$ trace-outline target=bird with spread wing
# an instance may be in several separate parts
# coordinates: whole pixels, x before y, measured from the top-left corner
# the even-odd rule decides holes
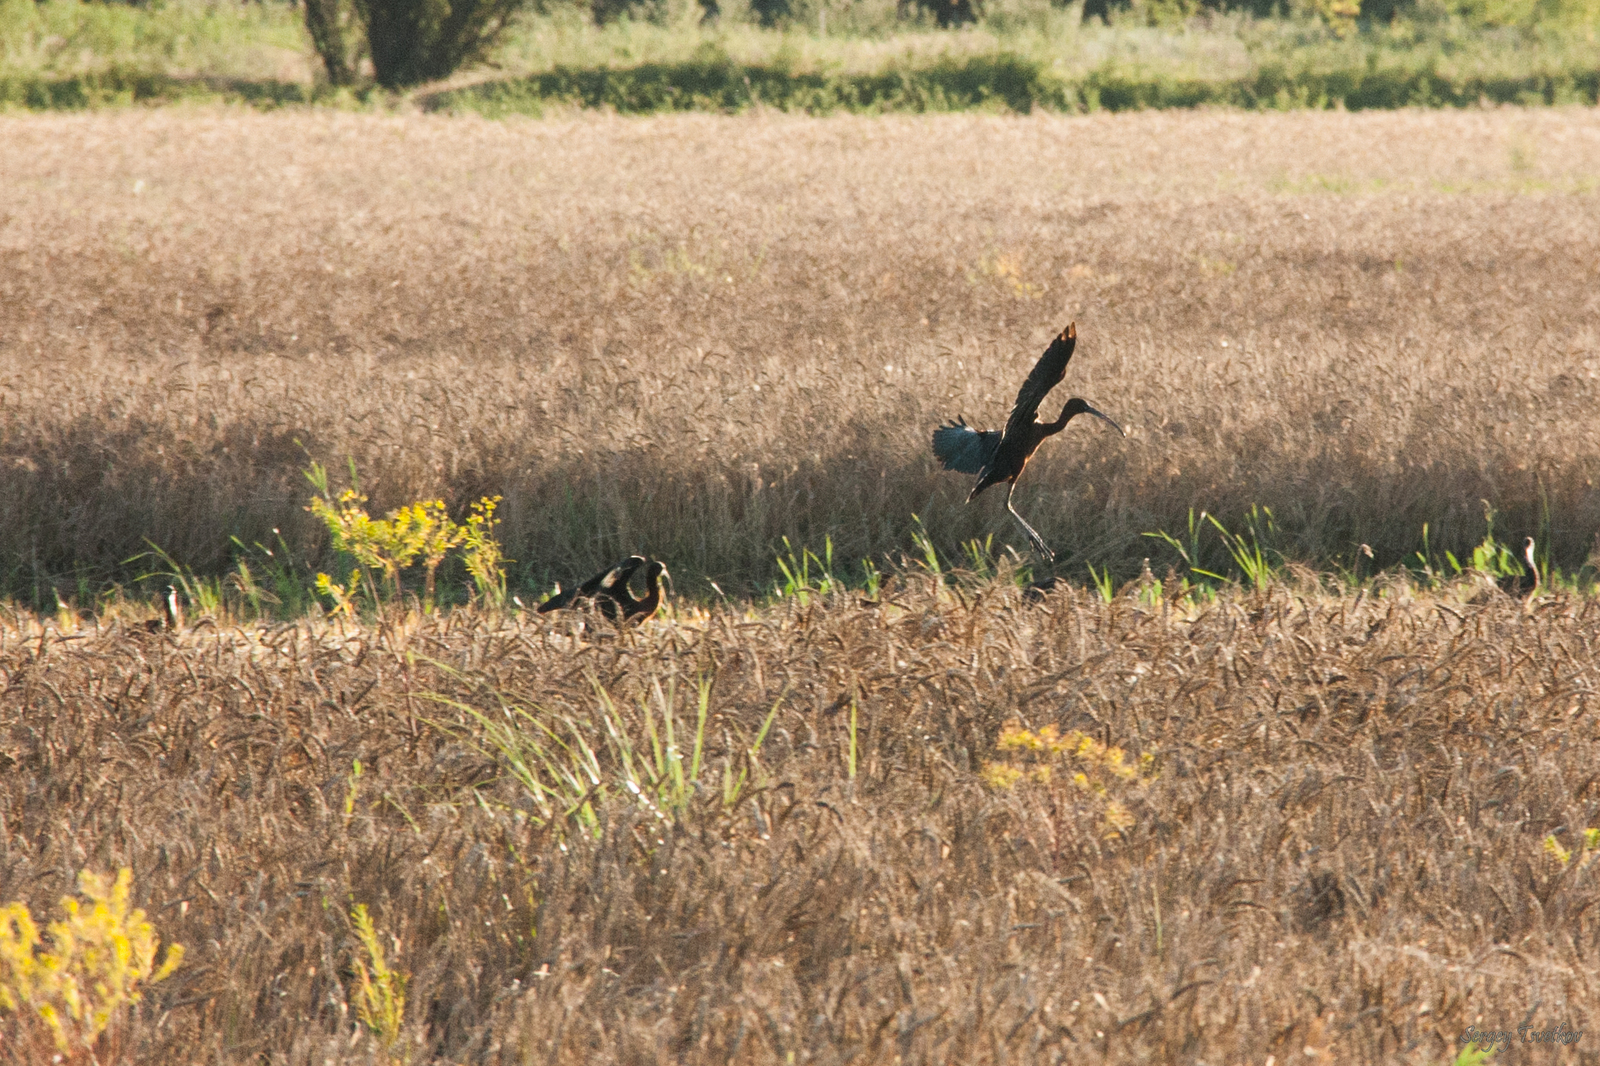
[[[608,619],[632,621],[648,618],[656,612],[661,602],[660,577],[669,576],[663,563],[634,554],[613,567],[597,574],[573,589],[563,591],[559,584],[549,598],[539,605],[537,613],[545,613],[590,602]],[[642,566],[645,571],[646,595],[636,598],[628,588],[633,576]]]
[[[1103,420],[1126,436],[1120,425],[1079,397],[1069,398],[1056,421],[1043,423],[1037,418],[1038,408],[1050,391],[1064,379],[1067,365],[1074,351],[1077,333],[1073,322],[1053,340],[1022,385],[1003,431],[980,431],[968,425],[963,417],[947,423],[934,430],[932,441],[934,453],[945,469],[976,475],[979,479],[967,499],[969,503],[988,487],[1003,481],[1009,483],[1006,507],[1024,531],[1035,550],[1046,560],[1054,562],[1054,554],[1037,532],[1015,509],[1011,501],[1015,486],[1031,457],[1046,438],[1061,432],[1075,415],[1087,413]]]

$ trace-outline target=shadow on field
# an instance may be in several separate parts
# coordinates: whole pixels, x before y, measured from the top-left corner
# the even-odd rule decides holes
[[[796,71],[785,65],[743,64],[715,51],[689,61],[580,69],[562,67],[523,78],[496,80],[419,96],[425,110],[472,111],[491,117],[538,113],[551,104],[639,113],[690,110],[736,112],[759,106],[818,114],[834,112],[914,112],[1000,109],[1026,114],[1036,108],[1062,112],[1113,111],[1217,105],[1257,109],[1343,106],[1351,110],[1416,106],[1472,106],[1484,101],[1522,104],[1595,103],[1600,91],[1600,70],[1579,68],[1516,77],[1483,75],[1442,69],[1433,60],[1413,67],[1323,71],[1291,70],[1280,64],[1265,65],[1248,77],[1229,80],[1159,78],[1109,64],[1077,77],[1062,77],[1046,63],[1012,53],[944,59],[926,66],[894,65],[875,73]]]
[[[185,100],[236,103],[262,108],[311,103],[330,98],[326,89],[319,91],[303,83],[270,78],[250,79],[203,76],[183,77],[162,72],[112,66],[106,70],[63,76],[20,75],[0,76],[0,108],[19,107],[34,110],[79,110],[125,103],[169,103]]]
[[[503,495],[501,535],[518,593],[534,593],[638,550],[666,560],[678,578],[678,592],[701,598],[712,579],[729,594],[759,592],[779,581],[783,539],[821,554],[829,542],[842,573],[911,553],[918,520],[950,561],[965,561],[964,545],[992,534],[996,550],[1010,544],[1026,555],[1025,541],[1004,509],[1003,485],[965,506],[970,477],[939,472],[921,442],[903,449],[875,423],[854,423],[830,437],[830,451],[776,469],[749,461],[695,461],[647,446],[553,461],[528,446],[468,453],[441,483],[390,450],[352,456],[375,515],[417,499],[442,495],[458,519],[480,495]],[[1191,512],[1210,511],[1235,533],[1244,533],[1252,506],[1272,509],[1255,528],[1269,559],[1370,574],[1374,568],[1417,563],[1425,522],[1436,567],[1448,551],[1465,560],[1486,534],[1484,500],[1496,510],[1495,536],[1516,549],[1534,535],[1554,566],[1575,572],[1595,550],[1600,508],[1592,464],[1576,460],[1559,466],[1381,463],[1381,452],[1358,440],[1311,455],[1275,454],[1265,429],[1225,461],[1184,458],[1180,441],[1073,432],[1040,452],[1015,501],[1058,552],[1057,572],[1083,578],[1086,562],[1131,579],[1146,558],[1158,573],[1182,562],[1171,548],[1142,534],[1163,530],[1187,541]],[[312,491],[303,474],[313,455],[332,471],[334,492],[345,486],[345,456],[329,453],[310,427],[235,421],[208,435],[177,435],[168,427],[84,418],[11,441],[0,469],[0,542],[5,594],[50,607],[55,594],[83,599],[155,569],[143,555],[156,545],[196,573],[221,577],[234,567],[242,545],[277,545],[280,531],[307,586],[315,570],[331,568],[325,535],[304,510]],[[1225,574],[1235,570],[1217,530],[1202,522],[1195,564]]]
[[[1516,76],[1457,71],[1426,55],[1411,67],[1293,70],[1275,62],[1237,79],[1183,79],[1153,76],[1110,63],[1078,76],[1063,76],[1043,62],[1013,52],[944,59],[923,66],[894,64],[872,73],[797,71],[783,64],[743,64],[712,48],[694,59],[623,67],[557,68],[525,77],[490,80],[466,87],[419,93],[415,99],[426,111],[475,112],[490,117],[540,114],[548,105],[571,106],[639,114],[679,111],[739,112],[760,106],[813,114],[999,110],[1025,114],[1037,109],[1069,113],[1219,106],[1259,109],[1344,107],[1351,110],[1503,104],[1595,104],[1600,97],[1600,69],[1577,67]],[[223,101],[263,108],[334,101],[337,91],[294,81],[171,75],[163,72],[113,66],[105,70],[64,76],[16,75],[0,77],[0,106],[42,110],[78,110],[124,103],[168,103],[183,100]]]

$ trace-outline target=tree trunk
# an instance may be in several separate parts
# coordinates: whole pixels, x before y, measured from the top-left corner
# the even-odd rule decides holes
[[[323,62],[331,85],[342,86],[353,84],[354,71],[346,43],[342,0],[305,0],[305,22],[314,45]]]

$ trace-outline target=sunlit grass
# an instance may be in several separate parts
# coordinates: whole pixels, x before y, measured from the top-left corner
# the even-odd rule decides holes
[[[690,107],[727,110],[762,105],[808,110],[1053,109],[1062,111],[1215,104],[1270,108],[1475,103],[1481,96],[1501,102],[1592,102],[1596,18],[1577,0],[1544,8],[1367,25],[1332,22],[1314,6],[1273,20],[1218,13],[1187,19],[1143,5],[1086,23],[1077,4],[1059,7],[1037,0],[990,3],[982,22],[955,30],[937,30],[926,16],[877,0],[834,8],[795,3],[790,20],[763,27],[735,3],[718,20],[704,23],[695,4],[676,4],[597,26],[583,5],[552,4],[517,21],[487,66],[418,91],[425,105],[500,114],[578,104],[644,111]],[[303,102],[389,107],[406,100],[366,89],[332,91],[324,84],[298,9],[278,0],[250,4],[176,0],[144,7],[56,0],[7,0],[0,4],[0,102],[31,107],[81,107],[142,100],[223,99],[270,105]],[[497,87],[491,92],[439,94],[437,90],[487,82]],[[608,78],[605,88],[581,87],[573,78],[582,73]],[[706,91],[707,75],[729,83]]]
[[[14,75],[28,71],[65,75],[100,70],[113,66],[136,67],[177,76],[207,75],[267,78],[303,78],[309,75],[309,47],[298,9],[277,0],[261,3],[220,3],[209,0],[169,0],[148,6],[118,3],[81,3],[76,0],[0,0],[0,74]]]

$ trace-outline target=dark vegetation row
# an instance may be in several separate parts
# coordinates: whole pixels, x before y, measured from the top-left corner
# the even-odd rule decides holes
[[[1076,78],[1059,75],[1047,64],[1020,55],[1001,55],[942,60],[927,67],[909,67],[868,74],[806,72],[712,60],[584,70],[558,69],[521,79],[492,81],[423,97],[428,109],[474,111],[490,116],[537,113],[552,104],[611,109],[623,113],[693,110],[736,112],[759,106],[818,114],[840,111],[873,113],[1000,109],[1024,114],[1039,109],[1070,113],[1214,105],[1256,109],[1343,107],[1353,109],[1500,104],[1595,103],[1600,92],[1600,67],[1587,64],[1560,71],[1513,76],[1442,70],[1436,63],[1411,69],[1292,70],[1271,64],[1243,78],[1213,80],[1132,73],[1111,67]]]
[[[1268,109],[1345,107],[1352,110],[1417,106],[1467,107],[1488,104],[1594,104],[1600,97],[1600,69],[1591,65],[1522,74],[1488,75],[1440,67],[1436,62],[1408,69],[1295,70],[1270,64],[1245,77],[1216,80],[1140,74],[1111,67],[1076,78],[1057,74],[1046,62],[1001,53],[863,73],[804,72],[721,59],[577,69],[561,67],[525,78],[501,79],[423,95],[418,101],[429,110],[479,113],[491,117],[540,114],[550,107],[586,107],[638,114],[672,111],[741,112],[757,106],[814,114],[1000,110],[1026,114],[1036,109],[1068,113],[1209,106]],[[133,69],[116,69],[66,76],[0,76],[0,106],[72,110],[128,103],[163,103],[191,99],[276,107],[335,99],[327,89],[284,81],[185,77]]]

